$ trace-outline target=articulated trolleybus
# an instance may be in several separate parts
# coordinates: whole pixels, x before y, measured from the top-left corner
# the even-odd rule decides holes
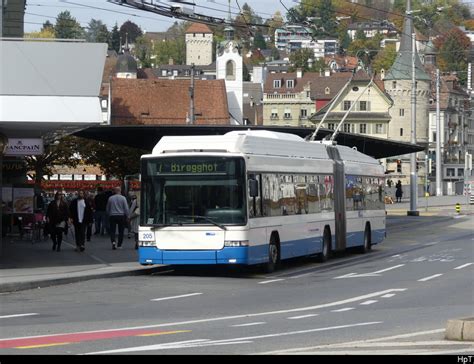
[[[331,253],[355,246],[363,253],[385,238],[384,172],[378,161],[349,147],[324,144],[320,141],[307,141],[296,135],[266,131],[233,131],[221,136],[165,136],[157,143],[152,153],[141,157],[141,197],[139,239],[139,261],[141,265],[164,264],[176,265],[215,264],[263,265],[267,272],[272,272],[281,260],[306,255],[317,255],[320,261],[325,261]]]

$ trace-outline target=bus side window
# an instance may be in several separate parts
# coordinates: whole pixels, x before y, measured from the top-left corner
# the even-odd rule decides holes
[[[262,188],[261,179],[261,175],[249,174],[248,179],[248,196],[249,218],[262,216],[262,207],[261,205],[262,201],[261,194]]]

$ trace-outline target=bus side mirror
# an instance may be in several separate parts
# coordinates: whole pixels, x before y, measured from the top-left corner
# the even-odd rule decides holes
[[[249,182],[249,193],[250,197],[257,197],[258,195],[258,181],[254,179],[251,179],[247,182]]]

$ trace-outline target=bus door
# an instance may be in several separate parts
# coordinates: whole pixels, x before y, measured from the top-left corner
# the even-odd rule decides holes
[[[345,196],[345,179],[344,164],[340,157],[339,152],[335,147],[328,146],[328,151],[330,156],[334,161],[334,201],[335,223],[335,230],[336,242],[335,251],[346,250],[346,219]]]

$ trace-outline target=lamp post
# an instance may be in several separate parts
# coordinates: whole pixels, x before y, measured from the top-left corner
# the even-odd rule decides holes
[[[3,206],[2,208],[3,202],[3,192],[1,186],[3,186],[3,156],[6,149],[8,145],[8,139],[4,134],[0,132],[0,222],[1,220],[0,227],[0,257],[3,257],[3,252],[4,248],[3,243]]]

